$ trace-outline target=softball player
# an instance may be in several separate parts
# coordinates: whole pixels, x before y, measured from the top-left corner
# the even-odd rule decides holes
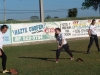
[[[8,26],[6,25],[2,25],[0,29],[0,56],[2,60],[2,64],[3,72],[4,73],[10,72],[6,70],[6,65],[7,57],[3,50],[3,34],[7,32],[8,28]]]
[[[62,32],[61,34],[61,29],[60,28],[56,28],[55,31],[55,37],[57,41],[58,47],[56,53],[56,63],[58,63],[58,58],[59,60],[60,53],[62,50],[64,48],[66,52],[70,55],[72,61],[74,59],[73,56],[73,55],[69,49],[69,46],[65,38],[65,36]]]
[[[96,21],[97,20],[93,19],[91,25],[89,27],[88,33],[90,37],[90,40],[87,51],[87,54],[90,54],[90,49],[93,43],[94,40],[97,47],[98,51],[100,51],[98,40],[97,31],[96,33],[97,29],[95,25]]]

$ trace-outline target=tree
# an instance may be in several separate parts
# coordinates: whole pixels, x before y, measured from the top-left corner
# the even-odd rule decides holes
[[[72,9],[69,9],[68,12],[68,17],[73,17],[73,13]]]
[[[53,17],[56,18],[60,18],[57,16]]]
[[[73,17],[77,17],[78,12],[77,9],[78,8],[73,8]]]
[[[78,14],[77,8],[72,8],[74,9],[69,9],[68,12],[68,17],[77,17],[77,12]]]
[[[37,16],[32,16],[31,15],[30,20],[36,20],[40,18]]]
[[[97,10],[100,6],[100,0],[85,0],[82,4],[82,9],[87,9],[91,8],[95,10],[96,12]]]
[[[47,16],[45,19],[51,19],[52,17],[48,15]]]
[[[5,21],[17,21],[13,19],[12,19],[8,19]]]

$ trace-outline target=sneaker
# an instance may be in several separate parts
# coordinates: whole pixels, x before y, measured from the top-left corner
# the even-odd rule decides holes
[[[72,58],[71,56],[71,60],[74,60],[73,56]]]
[[[58,63],[58,60],[56,60],[56,63]]]
[[[3,73],[8,73],[9,71],[8,70],[4,70]]]

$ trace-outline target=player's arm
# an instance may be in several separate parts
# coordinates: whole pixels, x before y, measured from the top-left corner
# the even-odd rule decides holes
[[[88,35],[91,36],[91,30],[89,28],[88,32]]]
[[[61,48],[64,44],[64,41],[65,37],[63,33],[62,36],[62,41]]]
[[[0,56],[2,56],[2,53],[0,48]]]
[[[59,43],[56,39],[57,45],[58,50],[60,48]]]
[[[59,45],[59,43],[56,39],[57,45],[58,47]]]
[[[0,35],[0,46],[1,48],[2,46],[2,40],[1,42],[2,37]],[[0,52],[0,56],[2,56],[2,52],[1,51],[3,49],[0,48]]]
[[[64,44],[64,39],[62,39],[62,41],[61,48]]]
[[[92,28],[90,24],[88,31],[88,34],[91,38],[91,30]]]

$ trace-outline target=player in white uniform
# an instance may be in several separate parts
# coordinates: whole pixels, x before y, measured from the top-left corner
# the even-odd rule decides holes
[[[88,46],[87,53],[88,54],[90,54],[90,49],[93,43],[94,40],[97,47],[98,51],[100,51],[98,40],[97,33],[96,29],[97,31],[97,29],[95,25],[96,21],[97,20],[93,19],[91,25],[89,27],[88,33],[90,37],[90,42]]]
[[[3,50],[3,34],[6,33],[6,32],[8,28],[8,26],[6,25],[2,25],[0,29],[0,56],[2,60],[2,63],[3,73],[10,72],[6,70],[6,63],[7,57]]]
[[[56,28],[55,31],[55,37],[57,41],[58,47],[56,53],[56,63],[58,63],[58,58],[59,60],[60,53],[62,50],[64,48],[66,52],[70,55],[72,61],[74,59],[73,56],[73,55],[69,49],[69,46],[65,38],[65,36],[62,32],[61,34],[61,29],[60,28]]]

